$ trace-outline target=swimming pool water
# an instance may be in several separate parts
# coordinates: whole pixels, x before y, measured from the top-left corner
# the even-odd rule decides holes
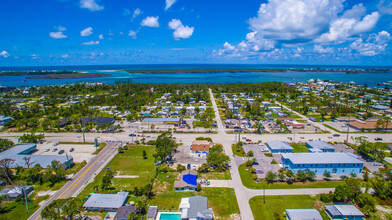
[[[160,219],[158,220],[181,220],[181,215],[179,214],[167,214],[163,213],[160,215]]]

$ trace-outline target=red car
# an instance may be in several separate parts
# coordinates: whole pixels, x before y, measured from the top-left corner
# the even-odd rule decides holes
[[[333,134],[334,137],[339,137],[341,135],[339,134]]]
[[[247,142],[251,142],[251,139],[246,139]]]

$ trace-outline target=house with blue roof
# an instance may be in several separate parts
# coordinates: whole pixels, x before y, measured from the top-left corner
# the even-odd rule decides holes
[[[314,153],[320,153],[331,152],[335,152],[335,148],[330,144],[323,141],[319,141],[315,140],[317,141],[312,141],[306,142],[306,146],[309,150],[309,152]]]
[[[287,142],[283,141],[268,141],[270,142],[266,142],[266,145],[271,152],[272,153],[292,153],[293,151],[293,149]]]
[[[309,170],[314,172],[317,174],[322,174],[326,171],[332,174],[349,174],[353,173],[357,174],[362,173],[363,169],[363,162],[353,155],[348,153],[339,152],[337,153],[294,153],[296,154],[289,153],[285,153],[281,154],[282,164],[284,168],[292,171],[296,173],[300,170]]]
[[[174,182],[174,190],[177,191],[196,191],[197,183],[197,172],[193,170],[186,170],[182,172],[179,179]]]

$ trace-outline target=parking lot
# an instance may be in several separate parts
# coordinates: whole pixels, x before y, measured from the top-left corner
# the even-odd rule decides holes
[[[326,121],[328,122],[324,122],[324,124],[328,125],[341,132],[347,132],[347,123],[345,122],[340,122],[336,121],[338,122]],[[351,132],[360,132],[360,130],[350,127],[349,130]]]
[[[59,155],[59,152],[62,150],[65,152],[61,154],[60,155],[64,156],[69,155],[67,156],[72,156],[75,163],[79,163],[85,160],[87,162],[92,158],[95,156],[91,154],[94,153],[96,149],[93,144],[59,144],[55,146],[54,146],[56,142],[46,142],[42,144],[37,144],[37,150],[39,150],[33,154],[44,155]],[[70,151],[72,147],[74,149],[71,153]]]
[[[246,153],[250,152],[248,151],[253,151],[254,157],[258,161],[253,166],[256,170],[257,171],[263,171],[263,173],[259,173],[257,174],[259,178],[264,178],[266,174],[270,171],[277,172],[280,168],[281,159],[280,154],[273,154],[273,157],[268,157],[263,154],[266,153],[270,153],[268,152],[262,152],[262,149],[266,148],[266,146],[260,146],[255,144],[251,144],[249,145],[244,145],[243,147]],[[271,163],[274,158],[275,160],[278,164],[271,164]]]
[[[195,166],[198,167],[202,164],[206,162],[206,157],[197,157],[197,156],[192,154],[190,150],[190,146],[191,146],[193,139],[192,141],[188,140],[184,142],[177,148],[177,151],[174,157],[174,163],[177,164],[179,163],[180,164],[184,165],[191,164],[191,166]]]

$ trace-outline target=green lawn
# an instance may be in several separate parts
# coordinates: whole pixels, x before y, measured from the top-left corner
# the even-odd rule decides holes
[[[230,180],[231,178],[230,172],[231,171],[227,170],[224,172],[217,172],[213,171],[208,173],[203,173],[198,177],[200,178],[214,180]]]
[[[26,204],[23,200],[17,201],[19,202],[8,201],[2,202],[2,206],[5,207],[6,212],[5,213],[1,213],[0,218],[2,220],[3,220],[26,219],[35,212],[38,208],[38,203],[44,200],[49,198],[49,196],[39,197],[37,198],[39,199],[32,199],[33,196],[29,196],[28,203],[29,208],[28,212],[26,208]]]
[[[298,153],[303,152],[301,153],[308,152],[309,152],[308,147],[307,149],[306,144],[302,144],[293,143],[289,144],[293,147],[293,153]]]
[[[264,197],[262,196],[252,197],[249,201],[250,206],[255,220],[273,219],[277,219],[274,215],[279,215],[280,219],[285,219],[284,213],[286,209],[312,208],[316,208],[320,213],[323,219],[326,220],[331,219],[327,215],[325,211],[322,210],[324,206],[323,203],[308,195],[288,195],[284,196],[266,196],[264,204]]]
[[[106,143],[101,143],[97,146],[97,150],[92,154],[95,155],[99,154],[99,152],[103,150],[104,147],[106,147]]]
[[[136,145],[132,146],[122,154],[117,154],[113,159],[107,166],[112,170],[118,172],[114,175],[136,175],[140,177],[136,178],[113,178],[112,183],[113,188],[104,192],[116,192],[120,190],[128,191],[133,189],[136,186],[140,187],[145,185],[155,176],[155,172],[154,159],[152,155],[155,150],[155,146],[142,146]],[[94,186],[100,186],[102,177],[104,176],[106,168],[98,174],[95,178],[94,182],[90,183],[82,192],[79,196],[83,198],[90,193],[95,191]],[[143,150],[146,150],[148,158],[143,160]]]
[[[227,188],[203,188],[201,192],[174,192],[174,189],[172,192],[162,193],[156,194],[149,202],[150,205],[157,205],[160,210],[178,210],[178,208],[182,197],[188,197],[196,195],[206,196],[208,199],[209,207],[212,208],[216,219],[229,219],[231,214],[239,214],[239,209],[236,197],[233,189]]]
[[[287,184],[289,183],[283,182],[267,183],[263,181],[261,181],[257,183],[253,180],[251,174],[244,163],[239,167],[239,171],[243,185],[248,188],[255,189],[285,189],[306,188],[334,188],[338,185],[342,183],[341,181],[316,181],[312,182],[308,181],[304,183],[300,182],[296,182],[292,184]]]

